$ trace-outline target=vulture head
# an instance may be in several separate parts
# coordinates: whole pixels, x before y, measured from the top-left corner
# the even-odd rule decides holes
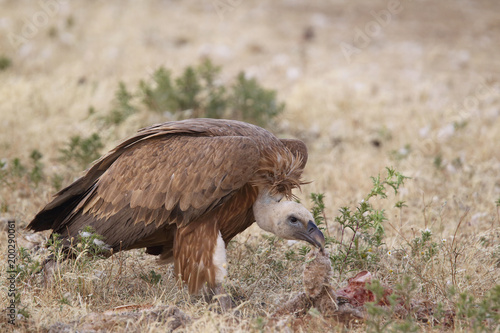
[[[272,196],[267,190],[261,190],[256,201],[253,206],[254,215],[258,226],[264,230],[272,233],[279,237],[290,240],[298,240],[305,241],[322,250],[324,249],[325,240],[322,233],[315,224],[312,214],[301,204],[293,201],[283,200],[283,195]]]

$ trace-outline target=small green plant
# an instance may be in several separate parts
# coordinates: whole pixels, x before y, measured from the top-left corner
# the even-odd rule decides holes
[[[47,246],[48,250],[51,255],[52,259],[56,261],[57,262],[61,261],[64,257],[64,253],[63,242],[60,236],[60,234],[56,233],[52,233],[47,242]]]
[[[417,237],[412,240],[410,245],[411,249],[411,257],[420,257],[426,262],[432,259],[438,252],[441,246],[436,242],[433,239],[431,230],[427,228],[421,232],[421,236]],[[441,245],[445,243],[443,240]]]
[[[104,237],[96,233],[94,228],[90,226],[86,226],[83,230],[80,231],[77,237],[76,242],[72,249],[78,257],[85,254],[92,258],[98,259],[103,258],[109,253],[109,247],[104,241]]]
[[[140,276],[140,278],[151,285],[155,285],[161,282],[162,281],[162,277],[161,274],[157,273],[153,270],[152,270],[147,274],[141,273]]]
[[[6,69],[10,67],[12,63],[11,59],[3,55],[1,56],[0,57],[0,71],[6,70]]]
[[[73,162],[78,166],[82,168],[86,168],[89,164],[95,160],[100,157],[100,151],[104,146],[100,136],[96,133],[94,133],[89,136],[85,138],[78,135],[71,137],[69,143],[66,143],[65,148],[60,149],[60,159],[64,162]]]
[[[5,183],[8,175],[8,163],[7,159],[3,159],[1,160],[0,161],[0,183]]]
[[[110,252],[110,247],[103,241],[104,237],[96,233],[94,229],[90,226],[86,226],[83,230],[80,231],[76,237],[68,240],[63,240],[58,233],[53,233],[47,242],[47,246],[53,260],[57,262],[61,262],[68,258],[74,259],[71,264],[76,268],[82,269],[86,267],[91,263],[97,259],[101,259],[107,256]]]
[[[140,95],[142,95],[142,102],[149,110],[157,112],[181,112],[187,110],[191,110],[194,117],[200,117],[219,118],[223,117],[227,103],[225,94],[225,88],[216,84],[217,77],[220,73],[221,68],[212,64],[208,59],[196,67],[187,67],[181,76],[173,80],[171,72],[162,67],[155,71],[153,75],[153,82],[149,83],[144,81],[140,81]]]
[[[379,333],[386,332],[389,326],[393,322],[392,318],[393,312],[391,308],[395,305],[396,302],[393,294],[389,299],[391,307],[387,307],[380,305],[384,300],[385,287],[377,280],[373,280],[368,286],[367,284],[367,290],[371,291],[375,297],[375,301],[365,303],[365,305],[368,317],[366,321],[366,332],[375,332]]]
[[[225,86],[217,83],[221,70],[221,66],[215,66],[208,58],[198,66],[198,74],[204,83],[204,88],[201,95],[205,111],[203,115],[209,118],[223,118],[225,114],[225,111],[228,105],[228,101],[226,97],[226,92],[227,90]]]
[[[297,260],[296,259],[296,252],[292,249],[289,250],[285,252],[285,256],[286,260],[293,261]]]
[[[452,286],[449,291],[450,296],[455,299],[456,326],[471,332],[493,332],[498,330],[498,324],[500,321],[500,285],[496,285],[484,295],[482,299],[478,300],[472,295],[466,292],[458,294]]]
[[[305,245],[303,246],[299,249],[299,255],[303,258],[301,259],[305,259],[306,255],[310,252],[311,248],[312,247],[308,246]]]
[[[62,296],[60,300],[59,299],[59,303],[62,305],[60,306],[65,305],[71,305],[71,303],[68,299],[67,297],[63,296]]]
[[[402,209],[403,207],[407,207],[407,204],[406,206],[405,201],[398,201],[395,205],[396,208]]]
[[[433,164],[437,170],[442,170],[443,168],[443,159],[442,154],[439,154],[434,157]]]
[[[198,110],[200,106],[199,95],[202,90],[201,82],[199,82],[199,77],[196,70],[191,67],[187,67],[184,71],[182,76],[176,79],[177,97],[177,101],[179,110],[187,110],[189,109]]]
[[[268,317],[266,317],[258,316],[253,322],[253,329],[257,332],[264,332],[266,323],[267,323]]]
[[[311,193],[310,198],[313,203],[313,207],[311,208],[311,212],[313,216],[315,223],[318,227],[323,233],[325,237],[325,245],[330,245],[333,241],[329,235],[329,231],[327,223],[327,219],[325,213],[324,194]]]
[[[16,158],[12,159],[10,163],[5,160],[0,161],[0,181],[8,185],[12,185],[22,179],[34,185],[34,187],[38,187],[39,183],[44,180],[45,176],[44,177],[43,165],[41,162],[43,155],[36,149],[31,152],[30,157],[31,163],[31,167],[27,167],[22,163],[20,158]]]
[[[373,292],[375,301],[365,303],[368,316],[366,322],[366,328],[367,332],[417,332],[421,330],[414,319],[414,309],[412,308],[411,301],[417,288],[415,283],[406,275],[401,283],[397,283],[394,287],[394,291],[389,295],[387,295],[387,290],[378,280],[374,280],[367,286],[367,290]],[[404,316],[401,312],[399,321],[394,319],[397,305],[404,309]]]
[[[29,318],[30,316],[30,314],[28,310],[28,306],[27,305],[23,305],[21,301],[21,293],[19,292],[17,292],[14,297],[18,314],[18,315],[22,315],[25,318]]]
[[[33,259],[30,251],[23,247],[19,247],[18,252],[18,262],[16,265],[16,269],[18,276],[19,280],[23,281],[32,277],[41,270],[41,263],[37,260]]]
[[[54,174],[51,178],[52,187],[57,191],[59,191],[62,187],[63,182],[64,178],[64,177],[59,174]]]
[[[384,244],[383,239],[385,235],[385,230],[383,224],[386,218],[384,209],[375,209],[370,202],[370,199],[377,197],[385,199],[387,196],[387,187],[393,188],[395,195],[408,177],[407,177],[391,168],[386,168],[387,174],[386,179],[381,179],[380,174],[376,177],[372,177],[373,186],[370,192],[359,204],[353,211],[348,207],[343,207],[339,210],[341,214],[334,219],[340,224],[341,230],[341,235],[340,240],[332,240],[332,242],[337,244],[338,248],[330,254],[330,258],[334,267],[339,270],[339,281],[348,266],[352,269],[364,267],[368,264],[377,262],[379,253],[378,249]],[[348,236],[348,230],[353,234]]]
[[[130,116],[139,111],[131,103],[134,96],[128,91],[124,83],[120,81],[118,89],[115,94],[114,107],[104,119],[105,124],[109,124],[118,125],[124,121]],[[94,113],[93,108],[89,108],[89,114]]]
[[[283,240],[273,235],[263,234],[262,238],[266,240],[265,246],[259,246],[256,252],[256,254],[265,258],[264,263],[265,261],[265,267],[269,270],[276,273],[282,272],[287,269],[288,265],[291,262],[287,261],[281,260],[281,258],[277,256],[272,255],[276,248],[283,245]]]
[[[44,176],[43,171],[43,165],[40,161],[43,156],[38,150],[33,150],[30,156],[33,166],[29,174],[29,175],[30,180],[35,184],[36,188],[42,179],[43,180]]]
[[[310,197],[313,203],[313,207],[311,208],[311,212],[315,221],[315,222],[318,227],[324,224],[326,221],[324,210],[325,210],[324,198],[324,194],[311,193]]]
[[[11,175],[14,177],[21,177],[26,173],[26,169],[19,158],[14,158],[12,161],[12,165],[10,169]]]

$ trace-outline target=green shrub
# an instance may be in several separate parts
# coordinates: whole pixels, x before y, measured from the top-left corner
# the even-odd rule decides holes
[[[409,178],[391,168],[386,168],[387,172],[386,178],[382,180],[380,176],[372,177],[373,186],[370,192],[358,205],[354,210],[348,207],[343,207],[339,210],[340,215],[335,218],[335,221],[340,224],[341,232],[340,241],[326,236],[326,244],[337,244],[336,251],[331,251],[330,257],[333,267],[337,268],[340,281],[343,274],[348,270],[363,268],[369,265],[374,265],[379,261],[380,247],[384,244],[383,239],[385,235],[385,230],[383,225],[386,218],[384,209],[375,209],[369,199],[378,197],[383,199],[387,198],[387,187],[392,188],[396,194],[400,186],[404,185],[404,180]],[[317,224],[321,225],[325,220],[323,210],[324,212],[323,195],[312,194],[312,198],[315,205],[312,212]],[[395,205],[400,208],[404,207],[404,202],[399,202]],[[352,235],[348,235],[347,231],[350,231]]]
[[[133,95],[129,92],[128,92],[124,83],[120,81],[119,87],[115,94],[114,107],[105,118],[105,123],[117,125],[121,123],[133,114],[137,112],[137,109],[131,105],[131,100],[133,99]]]
[[[263,89],[254,78],[247,79],[244,73],[240,72],[235,83],[232,88],[232,96],[230,96],[231,114],[232,118],[246,121],[263,126],[284,110],[284,104],[276,102],[276,91]]]
[[[221,67],[213,65],[211,61],[206,60],[198,66],[198,74],[204,83],[202,93],[201,92],[202,103],[204,107],[204,112],[203,116],[210,118],[223,118],[225,115],[225,111],[228,106],[228,100],[226,96],[226,92],[227,90],[225,86],[217,84],[218,77],[221,71]]]
[[[472,332],[496,332],[500,319],[500,284],[494,287],[479,298],[475,297],[470,291],[457,292],[454,286],[457,285],[455,276],[457,271],[456,258],[461,253],[456,244],[449,246],[446,240],[436,241],[435,236],[430,229],[426,228],[417,236],[409,240],[399,249],[387,252],[388,256],[393,256],[391,263],[398,272],[390,276],[392,295],[386,296],[387,289],[376,279],[366,286],[375,296],[375,302],[364,303],[367,315],[365,328],[367,332],[416,332],[421,330],[421,323],[446,329],[452,324],[456,330]],[[385,235],[384,222],[386,218],[384,209],[375,209],[371,202],[373,198],[387,199],[387,189],[392,188],[395,194],[408,178],[391,168],[387,168],[387,175],[383,180],[380,176],[372,177],[373,186],[369,194],[353,209],[346,207],[340,208],[340,215],[335,218],[341,229],[340,240],[335,240],[329,236],[326,224],[324,198],[322,194],[312,194],[311,198],[314,204],[311,212],[318,226],[325,232],[326,247],[330,249],[330,257],[334,271],[338,274],[340,282],[347,272],[357,269],[370,268],[372,272],[379,267]],[[451,287],[443,289],[443,296],[449,302],[446,306],[439,302],[417,301],[417,293],[425,292],[430,288],[422,286],[431,283],[421,274],[433,264],[451,263]],[[286,260],[297,260],[295,252],[285,253]],[[406,206],[404,201],[398,201],[394,207],[401,209]],[[485,246],[492,246],[487,238],[483,237],[480,242]],[[500,199],[494,203],[500,208]],[[493,251],[493,257],[500,251]],[[383,297],[387,298],[381,303]]]
[[[176,92],[171,80],[171,72],[162,67],[161,67],[153,73],[153,83],[148,83],[145,81],[140,81],[139,86],[140,94],[142,97],[141,101],[149,111],[159,112],[163,112],[167,110],[174,110],[178,109],[178,104],[176,98]]]
[[[385,296],[386,289],[377,279],[367,285],[367,289],[373,292],[375,298],[374,302],[365,303],[367,313],[366,326],[366,331],[379,333],[386,332],[419,332],[420,329],[415,320],[414,310],[411,305],[411,301],[417,289],[416,285],[410,278],[406,276],[401,283],[397,283],[394,287],[393,293],[389,296]],[[398,305],[405,309],[403,312],[399,311],[398,320],[396,320],[396,310]],[[384,302],[380,303],[385,297],[389,304],[381,306]]]
[[[177,92],[176,97],[178,105],[178,110],[186,110],[191,109],[195,110],[199,109],[200,105],[199,99],[199,95],[202,89],[201,82],[199,82],[199,78],[196,70],[191,67],[187,67],[184,71],[182,76],[176,79],[176,84]]]
[[[101,154],[100,151],[104,146],[100,136],[96,133],[94,133],[89,136],[85,138],[78,135],[71,137],[65,148],[60,149],[60,159],[64,162],[72,162],[76,164],[82,168],[86,168],[90,163],[99,158]]]
[[[459,294],[452,288],[450,288],[449,293],[452,298],[455,298],[455,307],[454,311],[456,315],[456,327],[464,329],[470,332],[496,332],[498,329],[498,324],[500,321],[500,285],[497,285],[483,295],[482,299],[477,300],[474,296],[467,292],[463,292]]]
[[[12,186],[20,180],[23,180],[37,188],[39,183],[45,179],[44,171],[43,170],[44,166],[41,162],[43,155],[39,151],[35,149],[30,154],[31,165],[27,166],[23,164],[20,158],[13,158],[10,163],[6,160],[0,161],[0,182],[6,185]]]
[[[10,169],[11,175],[15,177],[21,177],[26,173],[26,169],[19,158],[14,158],[12,161],[12,165]]]
[[[64,177],[59,174],[54,174],[51,178],[51,183],[53,188],[57,191],[61,190],[63,183]]]
[[[115,106],[104,119],[106,123],[119,124],[139,110],[133,104],[142,105],[144,111],[150,111],[158,113],[168,112],[174,115],[177,120],[190,117],[228,118],[246,121],[262,126],[267,124],[284,109],[284,103],[277,102],[276,91],[263,88],[255,79],[247,79],[242,71],[238,74],[234,83],[223,85],[219,84],[221,68],[207,59],[197,66],[188,66],[179,77],[173,78],[171,72],[163,67],[158,68],[153,74],[151,80],[140,80],[137,93],[129,93],[123,83],[121,83],[115,97]]]

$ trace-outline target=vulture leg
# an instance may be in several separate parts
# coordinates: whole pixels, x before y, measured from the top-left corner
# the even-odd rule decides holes
[[[197,227],[190,227],[178,228],[175,236],[173,254],[174,252],[174,266],[175,274],[186,283],[191,294],[199,293],[202,289],[207,291],[206,295],[215,296],[225,292],[222,285],[227,275],[226,266],[227,268],[225,243],[217,226],[216,218],[203,219],[203,223],[196,223]],[[222,307],[226,308],[230,307],[231,301],[228,295],[218,297]]]
[[[209,299],[216,299],[218,302],[223,312],[230,310],[234,306],[230,295],[226,291],[222,285],[226,276],[226,252],[225,243],[223,239],[220,231],[218,232],[217,243],[213,255],[212,260],[213,264],[217,267],[219,267],[219,271],[215,278],[215,287],[206,286],[209,287],[205,289],[206,293]]]

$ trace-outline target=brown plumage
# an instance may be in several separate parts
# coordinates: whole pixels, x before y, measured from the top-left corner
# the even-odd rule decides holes
[[[156,125],[141,130],[134,136],[126,140],[94,163],[81,178],[59,192],[47,206],[37,214],[28,227],[36,231],[51,229],[66,239],[74,237],[86,226],[93,227],[114,251],[146,247],[148,253],[158,255],[165,260],[174,262],[176,273],[181,275],[193,294],[206,284],[213,289],[225,277],[225,255],[224,244],[251,225],[256,220],[262,228],[285,238],[305,240],[317,246],[322,246],[322,236],[312,223],[310,214],[299,205],[288,201],[281,201],[282,197],[291,198],[292,189],[303,184],[300,177],[307,160],[307,149],[300,140],[281,140],[262,128],[239,121],[207,119],[193,119]],[[269,208],[280,208],[287,219],[296,211],[289,226],[284,226]],[[263,204],[254,205],[256,201]]]

